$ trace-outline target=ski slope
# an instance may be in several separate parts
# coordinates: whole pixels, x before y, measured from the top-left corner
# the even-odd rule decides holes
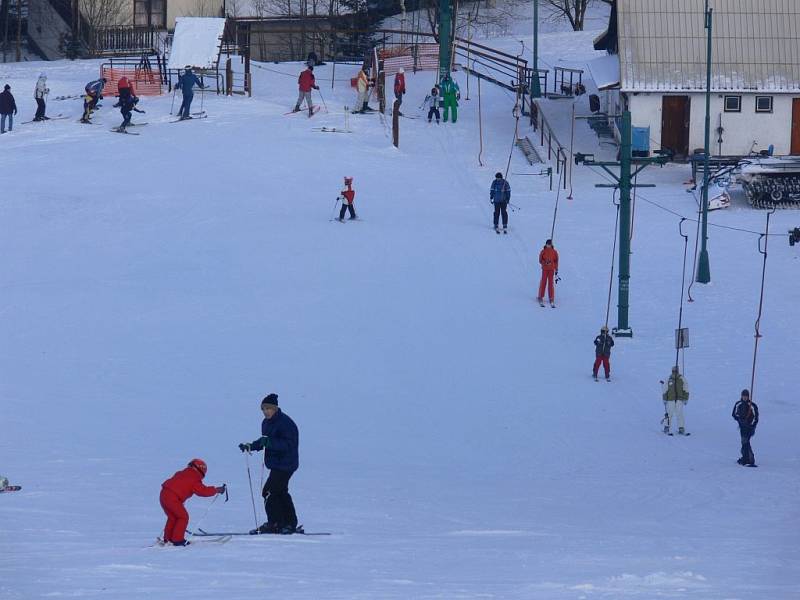
[[[689,169],[679,165],[647,169],[639,182],[657,183],[636,201],[631,284],[631,340],[618,340],[612,356],[612,383],[592,381],[593,339],[604,321],[615,215],[610,192],[593,186],[606,180],[586,167],[574,171],[572,201],[561,192],[554,238],[562,259],[555,311],[536,304],[537,253],[550,233],[556,195],[515,150],[510,165],[513,211],[507,237],[492,232],[488,189],[496,170],[504,171],[513,139],[512,96],[482,83],[483,167],[478,165],[477,90],[473,79],[455,126],[402,118],[399,150],[378,115],[350,115],[351,134],[322,133],[313,127],[345,127],[344,106],[354,103],[347,67],[315,69],[327,108],[310,120],[303,113],[284,116],[296,99],[297,64],[263,64],[254,70],[254,98],[194,97],[210,118],[172,125],[169,97],[142,99],[139,137],[108,132],[122,120],[107,98],[91,126],[79,126],[80,100],[49,103],[48,114],[65,113],[73,119],[23,126],[0,138],[5,173],[0,211],[0,471],[24,490],[0,497],[0,593],[5,598],[250,598],[609,598],[791,599],[800,596],[798,539],[797,368],[798,250],[772,236],[755,395],[762,417],[753,445],[760,469],[738,467],[738,433],[729,410],[749,382],[761,263],[756,234],[710,228],[712,284],[691,289],[696,302],[684,305],[684,323],[692,332],[684,369],[693,393],[685,414],[691,438],[663,437],[659,379],[667,377],[674,355],[683,246],[676,217],[641,197],[691,217],[696,203],[683,187]],[[233,532],[254,526],[245,459],[236,446],[260,435],[260,399],[272,390],[301,429],[300,466],[290,487],[305,530],[332,532],[331,537],[262,536],[185,548],[151,548],[165,521],[157,500],[161,482],[196,455],[209,463],[208,484],[229,484],[230,502],[190,499],[191,527]],[[35,109],[25,96],[43,69],[54,96],[73,93],[98,73],[98,61],[2,65],[24,117]],[[738,205],[711,218],[717,224],[760,232],[766,214]],[[359,222],[330,221],[343,176],[353,176]],[[409,74],[404,112],[414,115],[434,76]],[[798,224],[798,213],[775,213],[771,229],[779,234]],[[583,124],[576,133],[576,151],[597,148],[596,138]],[[250,459],[254,478],[260,479],[258,459]]]

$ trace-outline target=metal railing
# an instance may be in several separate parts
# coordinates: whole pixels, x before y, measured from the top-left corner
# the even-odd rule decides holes
[[[566,189],[569,176],[569,170],[571,167],[569,160],[570,154],[568,150],[558,139],[552,127],[546,119],[538,103],[534,100],[531,105],[531,125],[539,134],[540,147],[547,149],[547,159],[555,161],[556,172],[560,177],[563,182],[563,189]]]

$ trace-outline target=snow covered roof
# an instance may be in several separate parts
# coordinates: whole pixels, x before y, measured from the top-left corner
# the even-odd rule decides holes
[[[587,62],[587,67],[599,91],[620,87],[620,68],[619,57],[615,55],[607,55]]]
[[[219,54],[220,42],[224,31],[225,23],[225,18],[187,17],[181,17],[176,20],[176,26],[167,67],[169,69],[181,69],[188,65],[201,69],[212,69],[216,67]]]
[[[719,91],[794,93],[800,92],[800,44],[797,39],[800,28],[800,2],[796,0],[709,0],[713,13],[713,51],[712,90]],[[706,90],[706,31],[704,27],[705,0],[618,0],[619,54],[622,90],[637,92]]]

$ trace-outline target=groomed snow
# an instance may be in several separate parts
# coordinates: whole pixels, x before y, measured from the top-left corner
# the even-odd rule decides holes
[[[295,100],[299,63],[254,68],[254,98],[195,96],[210,118],[170,125],[170,97],[142,99],[139,137],[109,133],[122,119],[107,100],[92,126],[79,126],[80,100],[50,102],[48,112],[74,118],[24,126],[0,138],[5,173],[0,211],[0,471],[24,490],[0,496],[0,593],[3,598],[284,598],[791,599],[800,596],[800,555],[797,542],[798,455],[797,360],[798,248],[771,237],[755,399],[763,417],[753,444],[760,469],[738,467],[738,434],[729,410],[749,381],[761,264],[756,234],[710,228],[712,284],[691,289],[696,302],[684,306],[684,323],[692,332],[684,370],[694,392],[686,410],[690,439],[661,435],[660,384],[673,363],[683,246],[676,217],[650,201],[691,217],[697,204],[684,190],[688,167],[649,168],[638,180],[659,186],[642,190],[636,205],[631,278],[631,340],[618,340],[612,356],[613,383],[591,381],[592,341],[604,321],[615,212],[603,178],[587,168],[575,169],[572,201],[561,192],[554,240],[561,255],[558,309],[540,308],[534,301],[538,250],[550,235],[555,195],[515,149],[509,170],[515,205],[508,237],[492,232],[488,188],[496,170],[504,170],[514,134],[512,93],[482,83],[483,167],[478,165],[477,88],[457,74],[464,98],[456,126],[402,118],[401,147],[395,150],[378,115],[349,116],[353,134],[321,133],[313,127],[344,127],[343,105],[355,102],[347,68],[338,65],[332,90],[330,65],[316,69],[328,112],[283,116]],[[259,399],[272,390],[301,428],[301,468],[292,480],[292,493],[306,530],[333,532],[329,537],[263,536],[181,549],[150,547],[165,520],[157,501],[160,483],[196,455],[209,462],[208,482],[230,486],[230,501],[190,500],[191,527],[242,531],[254,525],[245,461],[236,446],[259,436]],[[35,110],[28,92],[43,69],[54,96],[74,93],[98,73],[99,61],[3,65],[25,118]],[[353,176],[360,223],[329,222],[344,175]],[[739,204],[711,217],[716,224],[760,231],[766,215]],[[433,82],[431,73],[408,74],[404,112],[413,116]],[[799,224],[796,210],[775,213],[771,230],[780,234]],[[593,133],[580,121],[575,149],[597,149]],[[547,102],[553,123],[563,127],[571,107]],[[574,53],[591,56],[581,41]]]

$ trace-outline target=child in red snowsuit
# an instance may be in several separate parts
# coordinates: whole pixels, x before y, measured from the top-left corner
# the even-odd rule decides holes
[[[186,545],[185,533],[189,520],[189,516],[183,504],[189,498],[195,494],[199,496],[208,497],[225,492],[225,485],[217,487],[204,485],[202,481],[207,471],[207,464],[202,459],[194,459],[188,463],[187,468],[177,472],[163,483],[160,495],[160,503],[167,517],[164,533],[164,542],[179,546]]]

